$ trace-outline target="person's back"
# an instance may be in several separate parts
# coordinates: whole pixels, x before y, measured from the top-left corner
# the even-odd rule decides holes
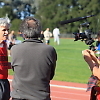
[[[13,89],[11,95],[13,99],[11,100],[16,100],[15,97],[18,100],[24,99],[31,100],[51,100],[50,97],[50,81],[53,77],[54,76],[56,63],[57,57],[55,49],[51,46],[47,45],[43,43],[41,42],[43,41],[38,40],[38,37],[34,38],[27,38],[23,43],[13,46],[11,50],[12,63],[12,67],[14,70],[14,77],[12,85]],[[29,36],[28,34],[27,36]]]
[[[41,43],[37,43],[29,41],[27,43],[27,41],[17,46],[14,46],[13,49],[14,54],[12,56],[12,62],[16,62],[15,61],[17,62],[11,65],[13,66],[17,66],[14,69],[15,73],[14,77],[15,77],[14,83],[12,84],[15,84],[14,89],[17,88],[19,90],[18,95],[21,95],[22,98],[26,97],[27,99],[28,95],[30,95],[29,99],[37,100],[37,96],[39,99],[40,100],[49,100],[50,87],[49,86],[50,79],[52,79],[54,74],[55,64],[56,56],[54,50],[51,46],[45,46],[45,44]],[[24,96],[19,93],[23,91]],[[17,82],[16,83],[16,78],[18,78]],[[18,52],[19,51],[21,52]]]

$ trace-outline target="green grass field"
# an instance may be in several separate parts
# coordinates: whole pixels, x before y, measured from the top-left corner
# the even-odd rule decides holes
[[[60,43],[61,41],[60,45],[54,45],[53,40],[53,38],[51,38],[50,45],[51,45],[56,49],[58,57],[57,63],[55,76],[54,76],[53,80],[65,81],[70,82],[86,83],[87,83],[88,79],[91,74],[91,73],[86,62],[84,60],[81,53],[83,51],[81,50],[88,49],[89,47],[89,46],[79,40],[80,41],[74,41],[74,39],[60,39]],[[13,75],[13,71],[11,70],[9,70],[9,74],[12,75]]]

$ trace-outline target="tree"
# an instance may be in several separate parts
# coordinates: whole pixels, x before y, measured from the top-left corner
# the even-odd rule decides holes
[[[90,24],[90,28],[94,33],[98,32],[98,23],[99,25],[98,21],[99,17],[97,16],[100,16],[100,9],[99,11],[100,1],[98,0],[84,0],[84,3],[82,0],[78,0],[78,2],[80,6],[81,10],[82,9],[81,13],[85,14],[88,15],[86,14],[91,15],[95,15],[95,16],[87,19],[87,20]],[[100,27],[99,26],[99,28],[100,28]]]
[[[22,20],[15,18],[17,19],[12,20],[11,25],[10,31],[11,30],[13,30],[18,32],[21,21]],[[18,35],[17,32],[16,34]]]
[[[100,5],[100,1],[98,0],[65,0],[32,0],[2,0],[4,1],[0,1],[0,8],[8,7],[9,5],[9,13],[8,15],[12,20],[16,18],[23,19],[27,16],[34,16],[39,19],[42,22],[43,28],[44,31],[48,26],[52,31],[53,28],[57,26],[61,29],[62,33],[67,33],[78,32],[78,28],[80,25],[81,24],[85,22],[89,22],[90,24],[90,28],[93,32],[97,32],[100,28],[99,23],[100,17],[100,11],[99,9]],[[89,18],[71,23],[63,25],[62,26],[59,22],[67,20],[74,18],[87,16],[90,15],[96,15],[96,16]],[[0,13],[1,16],[3,11],[4,13],[8,12],[2,9],[3,10]],[[10,12],[11,10],[11,14]]]
[[[7,15],[10,19],[12,24],[11,29],[12,30],[18,31],[20,22],[21,20],[19,19],[23,19],[27,16],[33,16],[38,8],[38,4],[40,3],[37,3],[41,0],[1,0],[3,1],[0,0],[0,17],[5,17]]]
[[[6,6],[2,8],[0,8],[0,17],[5,17],[7,13],[7,15],[9,15],[8,17],[11,19],[14,19],[12,17],[14,15],[13,14],[12,10],[10,6]],[[11,17],[10,14],[11,15],[12,15]]]
[[[3,4],[4,3],[3,7],[6,6],[10,6],[12,10],[14,15],[18,18],[20,19],[24,19],[25,17],[34,15],[36,11],[36,7],[34,3],[35,3],[35,0],[3,0]],[[1,3],[2,5],[2,2]]]
[[[50,27],[52,30],[55,26],[59,26],[62,31],[65,32],[71,33],[74,32],[78,32],[78,29],[79,25],[87,21],[90,23],[90,30],[91,28],[94,32],[95,31],[95,27],[98,21],[96,20],[100,18],[99,17],[97,18],[98,15],[100,15],[99,13],[100,1],[98,0],[66,0],[68,1],[64,0],[55,0],[55,2],[52,0],[42,0],[42,2],[40,2],[40,5],[38,10],[36,14],[34,15],[42,21],[43,29],[47,28],[45,27]],[[60,25],[59,22],[61,21],[68,20],[73,18],[82,17],[90,15],[95,15],[96,13],[96,16],[95,17],[87,18],[86,20],[82,20],[67,24],[63,25]]]
[[[75,1],[76,0],[67,0],[67,3],[66,0],[55,0],[55,2],[52,0],[50,0],[46,1],[48,0],[43,0],[40,5],[39,8],[38,12],[36,13],[36,17],[40,19],[42,21],[43,27],[43,28],[50,27],[52,29],[57,26],[60,26],[60,27],[60,28],[64,27],[63,28],[66,32],[66,27],[67,29],[67,31],[68,31],[72,30],[66,26],[62,26],[58,23],[61,21],[66,20],[74,17],[72,15],[70,12],[73,10],[71,9],[77,5]],[[70,25],[73,26],[73,24]],[[76,8],[77,10],[77,7]]]

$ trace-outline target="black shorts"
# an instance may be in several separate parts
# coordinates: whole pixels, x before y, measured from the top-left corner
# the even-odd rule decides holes
[[[14,44],[10,43],[8,49],[9,51],[13,45]]]
[[[9,100],[10,96],[10,84],[8,80],[9,79],[0,79],[0,100]]]

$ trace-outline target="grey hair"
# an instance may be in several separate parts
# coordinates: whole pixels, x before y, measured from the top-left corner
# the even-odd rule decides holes
[[[0,26],[6,26],[10,27],[11,26],[10,19],[7,17],[3,17],[5,18],[0,18]]]
[[[25,37],[26,38],[38,38],[41,33],[41,25],[39,21],[31,16],[27,17],[22,21],[22,22],[20,26],[19,32],[20,31]]]

